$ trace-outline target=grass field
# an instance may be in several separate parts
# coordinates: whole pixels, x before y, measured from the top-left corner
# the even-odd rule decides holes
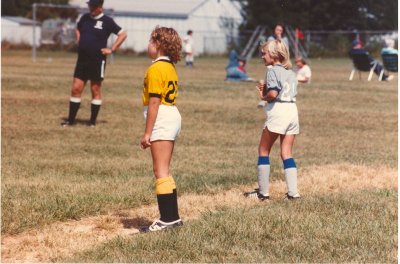
[[[181,214],[185,227],[154,234],[137,234],[137,226],[153,221],[158,215],[154,190],[150,152],[139,149],[139,141],[144,129],[141,100],[143,75],[150,62],[149,58],[117,56],[114,64],[108,64],[103,89],[103,105],[95,129],[82,124],[90,118],[90,90],[85,90],[78,118],[83,123],[71,128],[60,128],[60,122],[67,116],[70,87],[76,56],[72,53],[40,53],[36,64],[32,63],[29,51],[6,51],[2,51],[2,163],[1,200],[2,262],[294,262],[397,262],[398,247],[397,170],[398,127],[397,76],[393,82],[366,81],[366,74],[359,80],[348,81],[351,65],[346,58],[312,60],[313,82],[307,86],[299,86],[298,105],[302,132],[296,139],[294,154],[299,170],[299,188],[303,198],[293,203],[282,201],[285,187],[277,142],[271,155],[271,201],[264,203],[242,199],[241,193],[257,186],[256,166],[258,141],[265,118],[262,110],[257,108],[258,98],[253,83],[224,83],[226,58],[197,58],[195,69],[186,69],[181,62],[177,67],[181,80],[178,104],[183,120],[182,132],[177,142],[172,163],[172,173],[177,183]],[[256,79],[264,77],[265,67],[257,60],[251,60],[247,70]]]

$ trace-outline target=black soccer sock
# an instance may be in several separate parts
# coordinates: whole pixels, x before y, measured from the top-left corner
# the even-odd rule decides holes
[[[91,103],[91,111],[90,124],[96,124],[97,117],[101,106],[102,101],[97,99],[93,99]]]
[[[75,97],[71,97],[70,100],[69,109],[69,113],[68,120],[71,124],[75,122],[75,119],[78,111],[80,107],[81,102],[81,98]]]
[[[158,179],[156,183],[156,189],[158,205],[160,213],[160,220],[164,222],[172,222],[180,219],[178,211],[177,197],[177,193],[175,183],[172,177],[170,175],[169,177]]]

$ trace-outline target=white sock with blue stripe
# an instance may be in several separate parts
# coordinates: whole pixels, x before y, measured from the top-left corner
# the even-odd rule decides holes
[[[297,169],[296,164],[293,158],[288,158],[290,159],[283,160],[284,170],[285,178],[287,186],[289,196],[294,196],[298,194],[297,183]]]
[[[269,184],[270,168],[270,164],[269,157],[267,156],[259,156],[258,161],[258,177],[259,193],[260,193],[265,196],[269,196]]]

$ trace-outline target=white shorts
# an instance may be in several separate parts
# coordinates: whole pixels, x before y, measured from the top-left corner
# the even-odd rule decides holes
[[[264,128],[268,128],[269,131],[279,134],[285,135],[287,134],[292,135],[299,134],[299,124],[298,111],[295,103],[273,102],[275,103],[268,103],[265,109],[266,109],[267,119],[264,125]]]
[[[156,119],[150,139],[150,142],[160,140],[168,140],[175,141],[180,132],[181,128],[181,116],[176,106],[169,106],[160,104],[158,112]],[[144,115],[145,121],[147,118],[147,111],[149,107],[145,106],[144,111]]]

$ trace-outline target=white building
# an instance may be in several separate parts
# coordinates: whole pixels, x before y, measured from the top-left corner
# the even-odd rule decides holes
[[[23,17],[7,16],[1,16],[1,40],[9,42],[13,44],[27,44],[32,46],[33,42],[33,27],[34,23],[33,20],[28,19]],[[39,23],[36,26],[36,45],[39,45],[40,41],[41,30]]]
[[[242,23],[241,8],[239,3],[235,1],[225,0],[116,0],[105,0],[104,9],[114,9],[113,16],[116,22],[128,33],[128,38],[121,48],[131,48],[138,52],[143,52],[147,50],[147,46],[150,34],[156,25],[172,27],[179,33],[182,38],[186,35],[187,30],[193,30],[194,47],[195,53],[200,54],[204,53],[213,54],[226,53],[229,42],[237,38],[239,25]],[[69,4],[83,7],[87,7],[86,0],[71,0]]]

